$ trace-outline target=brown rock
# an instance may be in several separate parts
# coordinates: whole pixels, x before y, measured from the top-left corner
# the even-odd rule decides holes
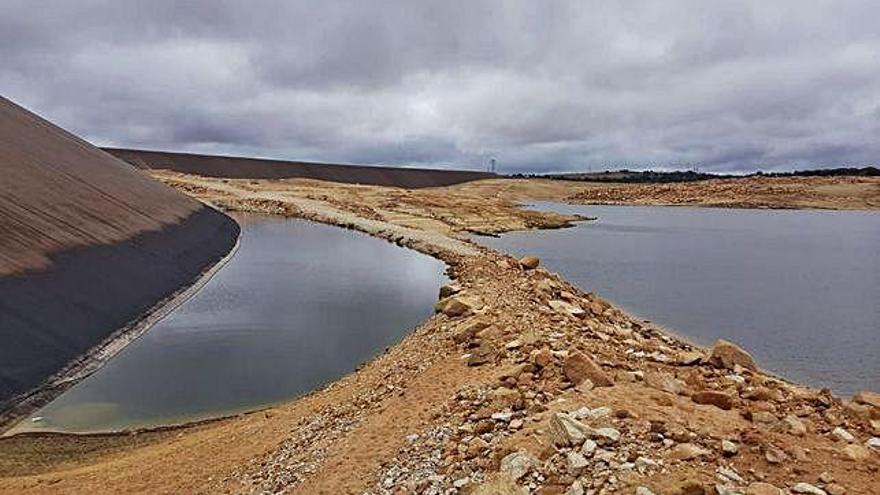
[[[441,286],[439,293],[440,299],[444,299],[460,292],[462,289],[460,285],[456,283],[452,283]]]
[[[775,446],[771,445],[767,445],[764,450],[765,459],[768,463],[773,464],[778,464],[783,462],[789,459],[789,456],[781,449]]]
[[[575,350],[568,355],[563,366],[563,372],[570,382],[576,386],[588,378],[596,387],[604,387],[613,385],[612,381],[599,365],[582,352]]]
[[[693,443],[682,443],[675,446],[670,453],[670,458],[677,460],[689,460],[709,455],[710,453],[708,450],[704,449]]]
[[[711,351],[709,362],[718,367],[734,370],[732,369],[737,365],[755,372],[758,368],[751,355],[734,343],[721,339],[719,339],[714,345]]]
[[[691,396],[691,398],[695,403],[713,405],[724,410],[730,410],[734,404],[733,396],[724,392],[704,390],[696,393]]]
[[[524,407],[523,397],[519,391],[505,388],[500,388],[493,391],[491,397],[492,406],[496,409],[507,409],[518,410]]]
[[[467,361],[467,366],[478,366],[487,363],[494,357],[495,351],[494,346],[483,341],[478,348],[473,349]]]
[[[457,343],[462,343],[470,340],[480,331],[490,326],[490,323],[486,321],[478,319],[472,319],[472,320],[460,326],[453,336],[453,340]]]
[[[550,349],[546,347],[536,351],[532,354],[532,361],[537,367],[544,368],[551,364],[553,360],[553,355]]]
[[[519,263],[522,268],[526,270],[532,270],[538,267],[540,263],[539,257],[534,256],[525,256],[519,260]]]
[[[763,482],[755,482],[748,485],[748,487],[746,491],[746,495],[782,495],[785,493],[780,489],[771,484]]]
[[[859,404],[863,404],[872,406],[872,407],[880,409],[880,394],[874,392],[866,391],[860,391],[853,396],[853,401]]]
[[[452,317],[458,317],[470,314],[476,309],[478,309],[481,305],[476,299],[457,296],[451,296],[437,302],[434,307],[436,312],[441,312],[447,316]]]

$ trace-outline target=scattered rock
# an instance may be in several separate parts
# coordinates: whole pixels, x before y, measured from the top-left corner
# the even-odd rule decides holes
[[[520,266],[525,270],[532,270],[538,267],[540,263],[540,259],[538,257],[529,255],[522,257],[519,261]]]
[[[567,468],[569,473],[574,476],[581,476],[589,465],[589,461],[580,453],[572,451],[567,454]]]
[[[805,424],[795,416],[790,414],[780,421],[779,426],[780,430],[796,436],[802,436],[806,434],[807,430]]]
[[[434,307],[436,312],[440,312],[451,318],[464,316],[472,313],[482,307],[482,303],[476,298],[470,298],[462,296],[451,296],[437,302]]]
[[[832,435],[839,440],[845,442],[850,443],[855,441],[855,437],[850,433],[846,430],[841,427],[837,427],[832,431]]]
[[[791,489],[792,492],[801,494],[814,495],[827,495],[826,491],[807,483],[801,482],[794,485]]]
[[[734,343],[721,339],[719,339],[714,345],[711,351],[709,362],[718,367],[733,370],[737,365],[749,370],[756,371],[758,368],[752,356]]]
[[[636,495],[656,495],[648,488],[643,486],[639,486],[636,490]]]
[[[506,456],[501,460],[500,467],[500,471],[508,475],[514,480],[518,480],[532,470],[540,467],[541,463],[534,457],[525,451],[517,451]]]
[[[782,490],[771,484],[763,482],[755,482],[750,484],[749,484],[746,490],[746,495],[784,495],[784,492]]]
[[[866,442],[866,446],[869,448],[874,450],[880,452],[880,437],[872,437]]]
[[[560,300],[552,300],[547,303],[552,309],[558,313],[580,319],[584,318],[586,315],[586,311],[574,304]]]
[[[591,437],[598,440],[599,443],[603,445],[609,445],[617,443],[619,441],[621,434],[617,429],[609,427],[605,427],[603,428],[599,428],[590,432]]]
[[[562,369],[566,377],[573,385],[578,385],[588,378],[595,386],[600,387],[612,386],[613,382],[605,373],[602,368],[586,355],[579,351],[569,352]]]
[[[735,456],[738,452],[738,445],[730,440],[722,440],[721,445],[721,450],[723,455],[729,457]]]
[[[551,439],[555,445],[562,447],[567,446],[576,446],[582,444],[586,439],[589,428],[575,419],[564,413],[556,413],[551,417],[550,424],[550,433]]]
[[[681,443],[674,447],[670,455],[671,459],[682,460],[689,460],[709,455],[709,451],[704,449],[693,443]]]
[[[687,366],[699,364],[703,360],[704,356],[703,352],[695,351],[687,351],[681,352],[678,356],[677,363],[681,366]]]
[[[767,445],[764,449],[764,456],[766,461],[771,464],[779,464],[789,459],[789,456],[781,449],[773,445]]]
[[[691,398],[695,403],[713,405],[721,409],[726,410],[732,409],[734,402],[733,396],[724,392],[714,391],[710,391],[703,391],[693,394]]]

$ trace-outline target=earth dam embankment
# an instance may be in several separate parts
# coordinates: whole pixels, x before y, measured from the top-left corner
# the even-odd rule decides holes
[[[446,186],[482,179],[495,178],[495,174],[478,171],[390,167],[382,166],[348,165],[260,159],[239,157],[125,149],[103,148],[109,153],[139,168],[158,170],[166,170],[209,177],[219,177],[231,179],[284,179],[299,178],[321,180],[341,183],[360,184],[413,189]]]
[[[67,378],[99,347],[133,327],[153,309],[195,281],[234,247],[240,228],[231,218],[154,180],[141,171],[0,96],[0,211],[0,425],[39,405],[70,384]]]

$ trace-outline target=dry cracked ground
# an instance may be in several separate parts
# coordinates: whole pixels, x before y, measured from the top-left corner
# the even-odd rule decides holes
[[[399,343],[344,378],[305,397],[255,413],[180,429],[107,437],[36,436],[0,441],[0,491],[10,493],[278,493],[661,494],[880,494],[880,396],[866,391],[846,400],[763,373],[745,350],[724,341],[709,350],[699,349],[621,311],[594,294],[584,292],[542,268],[537,258],[514,259],[471,243],[465,233],[563,226],[574,218],[523,211],[514,202],[532,197],[545,199],[559,193],[554,184],[476,184],[418,191],[328,184],[311,181],[236,181],[159,173],[160,178],[182,190],[227,209],[263,212],[305,218],[357,229],[441,258],[454,282],[442,289],[436,314]]]

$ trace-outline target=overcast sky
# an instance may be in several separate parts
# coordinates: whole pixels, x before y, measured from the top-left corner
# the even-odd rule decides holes
[[[876,1],[761,0],[755,1],[477,1],[204,1],[0,1],[0,93],[97,144],[170,150],[342,162],[478,167],[492,154],[506,173],[617,168],[699,168],[703,170],[742,170],[878,164],[880,155],[880,3]]]

